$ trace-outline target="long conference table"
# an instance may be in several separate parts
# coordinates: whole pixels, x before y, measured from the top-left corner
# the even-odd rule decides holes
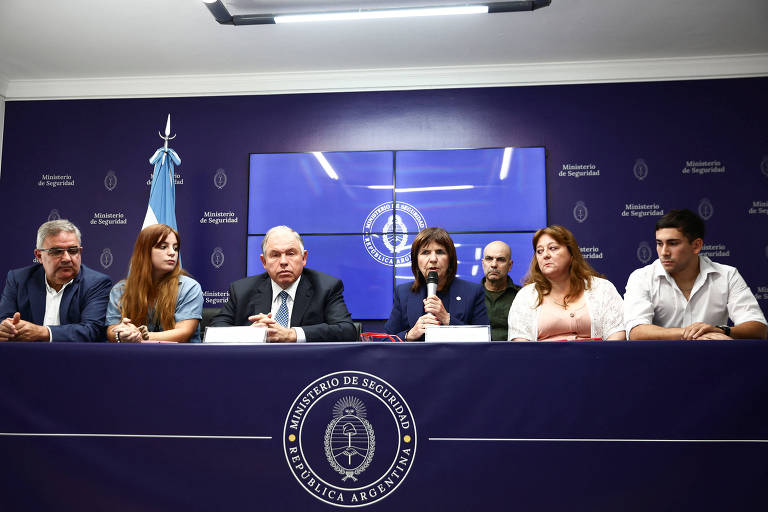
[[[762,341],[673,342],[451,343],[326,343],[258,346],[0,343],[0,511],[301,511],[305,510],[438,511],[502,510],[517,511],[609,511],[768,510],[768,342]]]

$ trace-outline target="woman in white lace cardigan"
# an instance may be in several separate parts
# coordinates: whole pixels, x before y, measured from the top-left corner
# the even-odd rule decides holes
[[[623,301],[613,284],[606,280],[585,261],[571,232],[562,226],[553,225],[537,231],[533,238],[534,254],[526,280],[526,286],[519,290],[510,309],[508,320],[508,339],[514,341],[599,339],[614,340],[626,340],[623,322]]]

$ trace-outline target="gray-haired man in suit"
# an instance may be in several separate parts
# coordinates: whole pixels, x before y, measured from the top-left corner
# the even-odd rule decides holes
[[[230,285],[229,299],[218,315],[213,318],[210,326],[262,325],[267,327],[267,342],[339,341],[356,341],[357,332],[343,298],[343,286],[342,281],[327,274],[306,268],[307,252],[298,233],[286,226],[275,226],[267,232],[262,243],[261,260],[266,272],[239,280]]]

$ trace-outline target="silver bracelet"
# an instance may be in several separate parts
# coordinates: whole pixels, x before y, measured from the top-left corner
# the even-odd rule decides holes
[[[120,335],[119,331],[115,331],[115,338],[117,343],[121,343],[120,336]]]

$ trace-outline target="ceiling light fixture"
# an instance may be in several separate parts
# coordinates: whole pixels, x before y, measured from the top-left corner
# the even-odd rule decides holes
[[[551,0],[518,0],[461,5],[388,9],[361,9],[352,11],[293,14],[257,14],[231,15],[221,0],[203,0],[207,7],[219,24],[241,25],[271,24],[280,23],[331,21],[413,17],[470,14],[496,13],[530,11],[550,5]]]
[[[484,14],[488,12],[488,5],[469,5],[467,6],[423,8],[392,9],[374,10],[366,10],[309,14],[300,14],[278,15],[274,17],[275,23],[317,22],[326,21],[338,21],[414,17],[471,14]]]

